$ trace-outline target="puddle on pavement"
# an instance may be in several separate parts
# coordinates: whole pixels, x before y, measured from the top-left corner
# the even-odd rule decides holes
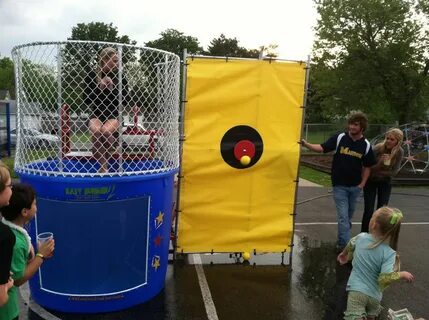
[[[340,266],[336,261],[336,247],[335,242],[324,242],[310,239],[304,236],[299,239],[296,243],[296,251],[294,255],[293,266],[297,279],[297,283],[302,289],[308,299],[319,301],[323,316],[320,318],[326,320],[337,319],[343,319],[343,313],[346,307],[347,297],[346,286],[351,270],[351,265]]]

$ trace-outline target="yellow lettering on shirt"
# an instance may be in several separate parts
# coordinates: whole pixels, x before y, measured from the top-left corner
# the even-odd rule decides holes
[[[353,151],[352,151],[347,147],[343,147],[343,145],[340,149],[340,153],[359,158],[360,159],[362,158],[363,154]]]

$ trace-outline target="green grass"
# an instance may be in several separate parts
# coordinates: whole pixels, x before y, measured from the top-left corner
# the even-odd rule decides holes
[[[300,178],[302,178],[317,184],[319,184],[323,186],[331,186],[331,178],[329,174],[322,172],[316,170],[305,166],[301,165],[300,170]]]
[[[43,159],[51,157],[55,157],[57,155],[57,151],[52,149],[43,149],[39,150],[33,150],[26,154],[26,161],[29,162],[36,160]],[[10,169],[11,173],[11,177],[15,179],[18,178],[18,177],[14,171],[14,157],[5,157],[0,160]]]
[[[71,136],[71,141],[73,142],[77,142],[86,143],[91,141],[91,135],[88,133],[76,133]]]
[[[14,171],[13,169],[14,167],[14,158],[12,157],[3,157],[5,158],[1,158],[1,161],[9,168],[11,172],[11,176],[13,179],[17,179],[18,177]]]

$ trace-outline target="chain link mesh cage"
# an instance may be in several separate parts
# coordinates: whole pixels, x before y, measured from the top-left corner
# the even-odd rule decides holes
[[[180,58],[174,54],[154,49],[114,43],[70,41],[65,42],[34,43],[15,47],[12,52],[15,68],[17,95],[17,138],[15,168],[17,172],[43,175],[72,176],[105,176],[162,173],[179,167],[179,102]]]

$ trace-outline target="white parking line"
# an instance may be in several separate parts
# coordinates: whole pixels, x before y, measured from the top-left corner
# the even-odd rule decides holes
[[[190,256],[192,256],[193,262],[195,265],[196,270],[199,282],[206,311],[209,320],[218,320],[218,316],[216,310],[210,291],[204,271],[202,264],[201,258],[199,254],[194,254]]]

